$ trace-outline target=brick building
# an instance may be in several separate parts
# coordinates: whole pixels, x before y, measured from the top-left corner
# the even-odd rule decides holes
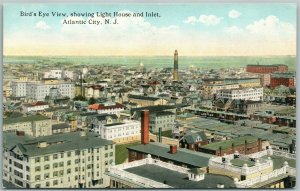
[[[276,75],[271,75],[271,83],[270,87],[273,89],[278,86],[283,85],[287,87],[294,87],[295,85],[295,77],[293,76],[286,76],[280,75],[282,76]]]
[[[225,153],[228,154],[232,154],[236,151],[237,151],[242,154],[250,154],[258,152],[262,150],[262,143],[261,139],[258,138],[253,136],[242,136],[244,137],[239,137],[224,141],[217,142],[206,145],[199,148],[199,151],[205,153],[211,154],[219,156],[223,156]]]
[[[287,72],[288,70],[288,66],[284,65],[247,65],[246,70],[247,72],[254,73],[262,73],[264,74],[276,72]]]

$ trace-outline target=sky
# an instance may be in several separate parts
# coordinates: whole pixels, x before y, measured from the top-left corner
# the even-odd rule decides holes
[[[296,55],[296,4],[285,4],[281,3],[265,4],[260,3],[252,4],[239,3],[235,4],[213,4],[195,3],[193,4],[115,4],[109,5],[105,4],[4,4],[3,43],[4,55],[41,56],[145,56],[171,56],[176,48],[182,56],[247,56]],[[155,12],[159,13],[160,17],[143,17],[117,18],[118,25],[95,25],[91,24],[81,25],[73,25],[63,24],[64,20],[91,20],[104,22],[104,18],[98,17],[71,16],[72,12],[81,13],[88,13],[103,12],[136,13]],[[35,16],[21,16],[21,11],[29,13],[33,12],[38,13],[39,11],[51,14],[47,17]],[[66,17],[51,16],[52,12],[67,13]]]

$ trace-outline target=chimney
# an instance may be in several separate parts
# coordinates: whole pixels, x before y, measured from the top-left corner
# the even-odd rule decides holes
[[[25,132],[23,131],[16,131],[16,135],[19,136],[24,136],[25,134]]]
[[[149,110],[142,110],[141,113],[141,144],[145,144],[144,145],[149,143]]]
[[[170,145],[170,152],[171,154],[175,154],[177,151],[177,145]]]
[[[38,145],[39,148],[44,148],[48,146],[47,142],[39,142]]]

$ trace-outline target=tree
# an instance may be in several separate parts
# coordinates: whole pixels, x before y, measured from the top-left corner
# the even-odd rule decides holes
[[[78,95],[80,96],[76,96],[72,99],[75,101],[87,101],[87,100],[84,96]]]
[[[92,105],[90,104],[94,104],[98,101],[93,97],[92,96],[89,100],[89,104]]]

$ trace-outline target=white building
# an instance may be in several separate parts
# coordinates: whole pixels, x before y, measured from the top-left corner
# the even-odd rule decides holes
[[[44,78],[52,78],[61,79],[68,78],[73,79],[73,71],[63,70],[51,70],[44,73]]]
[[[115,114],[119,116],[121,111],[124,111],[125,107],[125,106],[119,103],[110,103],[108,102],[104,104],[100,104],[96,103],[88,106],[88,111],[91,112],[95,112],[95,111],[100,114],[105,114],[103,113],[110,114]]]
[[[263,87],[258,87],[260,88],[243,88],[233,89],[221,90],[217,92],[217,98],[235,100],[233,99],[247,100],[258,101],[262,101],[263,99]]]
[[[25,136],[18,136],[14,133],[4,133],[3,136],[4,141],[3,146],[3,179],[17,187],[22,188],[104,188],[109,186],[110,178],[104,174],[115,160],[115,144],[111,141],[99,138],[97,134],[88,132],[74,132],[70,133],[63,133],[44,137],[36,138]]]
[[[40,101],[36,102],[29,104],[23,104],[23,112],[27,113],[28,112],[32,112],[43,111],[45,109],[49,108],[49,104],[47,102],[43,102]]]
[[[26,136],[27,135],[36,137],[52,135],[52,129],[51,125],[52,125],[51,119],[47,117],[40,115],[35,115],[33,116],[22,117],[14,118],[5,118],[3,121],[3,131],[12,132],[18,131],[20,132],[24,132]]]
[[[141,128],[141,124],[139,121],[129,120],[125,120],[121,123],[115,123],[103,125],[101,129],[100,127],[100,132],[101,138],[114,141],[117,143],[131,142],[135,141],[140,140],[141,134],[140,135]]]
[[[17,97],[22,97],[26,96],[26,86],[27,82],[21,81],[15,81],[11,83],[12,92],[12,96]]]
[[[50,94],[50,90],[53,88],[57,88],[61,96],[66,97],[70,97],[68,98],[73,99],[75,95],[74,84],[66,82],[62,82],[55,84],[37,83],[28,83],[27,86],[26,91],[26,95],[27,97],[37,101],[44,101],[46,96],[47,96]]]

